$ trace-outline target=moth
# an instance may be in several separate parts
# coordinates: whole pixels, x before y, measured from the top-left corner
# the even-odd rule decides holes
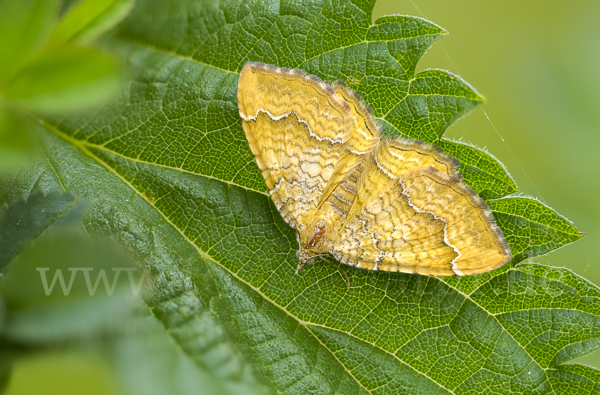
[[[238,105],[244,131],[274,203],[285,221],[297,231],[299,270],[319,257],[330,254],[343,264],[366,269],[442,276],[479,274],[496,268],[511,260],[511,252],[484,201],[469,187],[462,183],[457,161],[436,148],[420,141],[403,138],[383,139],[379,125],[358,94],[341,82],[330,84],[300,70],[249,62],[243,67],[238,84]]]

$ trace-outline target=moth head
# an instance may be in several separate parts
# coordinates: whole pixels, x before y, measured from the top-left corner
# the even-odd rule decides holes
[[[319,255],[317,255],[309,254],[305,248],[304,249],[301,243],[300,247],[296,254],[299,262],[297,268],[296,273],[298,273],[303,267],[314,264],[315,260]]]
[[[309,265],[314,263],[315,258],[310,256],[302,247],[300,244],[300,249],[298,250],[296,254],[299,262],[297,268],[296,273],[298,273],[304,266]]]

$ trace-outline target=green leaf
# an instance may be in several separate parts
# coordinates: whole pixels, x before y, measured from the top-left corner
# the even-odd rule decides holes
[[[134,0],[84,0],[75,6],[66,14],[57,27],[53,31],[50,39],[52,44],[60,44],[70,41],[75,41],[79,43],[85,43],[93,40],[122,20],[132,8],[134,4]]]
[[[209,310],[190,292],[186,292],[178,298],[162,304],[155,311],[161,314],[168,314],[171,320],[180,321],[185,318],[179,308],[178,301],[184,301],[186,308],[191,305],[195,306],[194,315],[198,318],[193,321],[196,326],[195,332],[189,332],[191,326],[179,327],[172,332],[148,309],[143,310],[128,327],[124,336],[116,340],[111,352],[115,373],[131,395],[187,395],[196,393],[222,395],[258,395],[275,393],[262,376],[260,381],[256,381],[246,372],[241,372],[244,377],[230,375],[237,365],[245,362],[228,348],[226,335],[219,330]],[[190,340],[195,342],[196,352],[193,359],[187,348],[182,348],[174,338],[173,333],[179,339],[187,335],[193,335]],[[200,353],[198,348],[205,348],[205,357],[201,359],[197,358]]]
[[[600,375],[598,371],[588,366],[577,364],[573,364],[571,365],[564,365],[555,369],[549,369],[548,374],[553,383],[553,389],[557,395],[568,395],[573,393],[582,394],[594,394],[600,392]]]
[[[134,276],[136,270],[129,259],[111,243],[95,241],[81,234],[55,231],[45,235],[26,247],[13,261],[0,286],[0,295],[6,303],[6,317],[1,337],[18,343],[41,344],[58,341],[72,341],[78,338],[91,338],[116,327],[130,314],[140,275]]]
[[[31,124],[30,120],[18,116],[14,113],[0,107],[0,172],[13,170],[25,164],[33,158],[35,151],[32,139]]]
[[[0,208],[0,269],[4,268],[24,247],[28,243],[36,238],[51,225],[62,219],[64,221],[81,219],[82,210],[86,205],[76,201],[72,193],[62,193],[55,190],[47,194],[40,192],[30,194],[27,200],[22,199]]]
[[[3,357],[1,361],[0,359],[0,391],[4,391],[10,381],[10,377],[12,372],[12,368],[11,364],[7,361],[6,360],[5,362]]]
[[[58,11],[59,0],[3,0],[0,4],[0,35],[3,39],[0,48],[0,87],[11,69],[16,70],[23,59],[33,52],[40,49],[45,45]]]
[[[3,91],[4,96],[15,103],[34,111],[44,112],[71,111],[92,107],[105,101],[113,95],[118,87],[119,78],[117,66],[113,58],[96,50],[76,47],[66,46],[44,51],[30,58],[12,78],[6,82]]]
[[[26,195],[34,184],[49,189],[59,186],[98,201],[87,225],[96,232],[111,233],[138,256],[152,275],[155,294],[145,300],[178,345],[200,366],[221,357],[217,376],[240,383],[257,383],[265,376],[277,392],[296,393],[525,393],[566,391],[596,385],[594,368],[573,373],[565,362],[600,346],[600,289],[566,270],[516,262],[526,257],[545,253],[580,237],[574,227],[555,212],[531,199],[513,198],[488,201],[515,253],[513,263],[481,276],[445,279],[395,273],[371,272],[344,266],[352,283],[348,293],[343,273],[321,261],[295,275],[297,243],[294,232],[281,218],[269,196],[240,126],[236,94],[239,69],[249,60],[301,68],[326,80],[350,80],[379,118],[387,136],[404,135],[439,145],[460,159],[465,178],[485,198],[498,198],[517,190],[511,178],[493,156],[469,146],[440,139],[447,126],[481,102],[481,98],[463,79],[441,70],[427,70],[414,75],[418,59],[434,41],[447,33],[438,26],[416,17],[388,16],[371,25],[372,1],[253,2],[180,0],[171,2],[157,1],[139,2],[114,38],[104,42],[128,64],[130,79],[117,101],[94,113],[57,119],[42,118],[45,159],[22,173],[9,187]]]
[[[575,241],[583,237],[583,233],[578,232],[571,222],[557,213],[553,210],[535,199],[519,197],[512,197],[487,202],[488,206],[493,213],[498,225],[504,230],[506,239],[510,246],[514,263],[525,259],[545,254],[564,245]]]
[[[515,183],[501,163],[490,154],[470,145],[444,139],[439,139],[435,145],[442,149],[449,155],[456,158],[460,161],[460,170],[468,184],[484,199],[492,199],[499,198],[518,191],[518,189]]]
[[[0,247],[2,264],[11,263],[0,284],[0,298],[5,304],[5,315],[1,334],[3,339],[15,342],[42,343],[50,341],[72,339],[76,336],[88,337],[112,326],[129,313],[134,294],[140,282],[140,275],[134,276],[136,269],[122,251],[107,241],[93,240],[80,229],[81,221],[88,205],[85,201],[76,202],[72,193],[51,192],[45,195],[35,191],[25,200],[20,200],[4,207],[0,213]]]

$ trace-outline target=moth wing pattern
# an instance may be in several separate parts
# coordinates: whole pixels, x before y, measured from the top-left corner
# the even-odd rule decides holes
[[[274,201],[284,220],[292,227],[302,232],[311,222],[318,207],[324,203],[321,197],[326,196],[361,159],[354,151],[365,155],[376,142],[377,131],[373,124],[368,127],[358,123],[354,114],[358,109],[350,106],[341,94],[352,95],[351,91],[341,86],[335,88],[313,76],[308,76],[300,70],[288,70],[258,63],[247,63],[240,75],[238,94],[239,109],[245,134]]]
[[[456,170],[457,162],[432,147],[409,140],[390,140],[378,147],[358,192],[360,207],[332,244],[331,253],[343,263],[367,269],[444,276],[473,274],[495,269],[510,259],[510,251],[484,202],[469,188],[460,181],[460,175]]]
[[[301,71],[248,62],[241,72],[238,88],[239,109],[245,134],[277,208],[286,222],[298,231],[300,268],[313,257],[328,254],[349,265],[372,270],[393,271],[441,276],[478,274],[494,269],[511,260],[510,250],[486,205],[461,179],[457,161],[447,156],[440,150],[416,140],[402,138],[382,140],[380,129],[370,111],[357,94],[342,84],[331,85]]]

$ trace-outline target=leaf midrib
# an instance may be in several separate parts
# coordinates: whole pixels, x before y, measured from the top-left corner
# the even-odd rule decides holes
[[[101,150],[129,161],[136,163],[150,165],[158,167],[177,171],[217,181],[233,186],[266,196],[270,198],[270,193],[258,190],[230,181],[225,180],[205,174],[195,172],[179,167],[170,166],[163,164],[151,162],[127,156],[103,146],[85,141],[79,140],[61,131],[51,124],[42,119],[30,114],[35,119],[41,123],[59,137],[76,147],[77,147],[89,156],[96,160],[101,161],[98,157],[88,150],[86,147]],[[61,182],[61,186],[66,190],[66,189]]]

